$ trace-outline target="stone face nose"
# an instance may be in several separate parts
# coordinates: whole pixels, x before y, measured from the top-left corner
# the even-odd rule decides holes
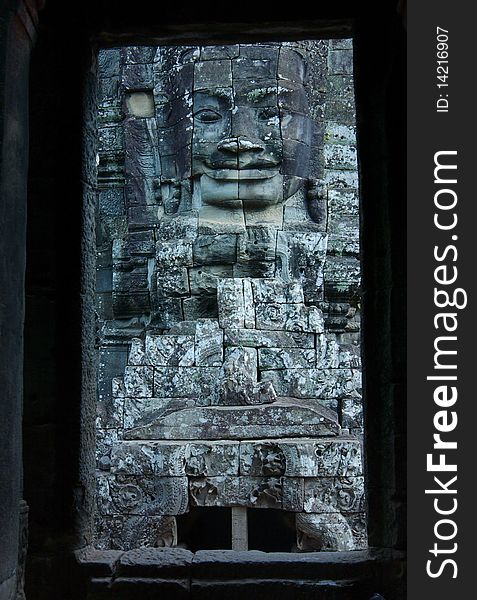
[[[264,146],[253,141],[245,137],[235,137],[227,138],[218,143],[217,148],[222,151],[237,154],[245,152],[256,151],[264,151]]]

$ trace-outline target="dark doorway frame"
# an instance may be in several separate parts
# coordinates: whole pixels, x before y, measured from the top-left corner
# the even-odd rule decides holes
[[[48,409],[38,416],[32,397],[25,393],[25,496],[31,507],[30,532],[31,550],[27,568],[27,587],[31,598],[74,597],[72,579],[60,576],[64,564],[76,564],[73,551],[89,544],[91,533],[91,430],[79,425],[93,418],[84,388],[92,382],[91,359],[81,341],[82,317],[88,310],[88,268],[81,263],[82,232],[92,227],[81,209],[84,183],[81,146],[85,91],[94,76],[91,67],[95,48],[102,46],[199,41],[223,42],[353,35],[355,48],[355,78],[362,217],[363,327],[366,440],[366,454],[372,458],[367,467],[370,545],[383,551],[405,548],[405,235],[405,41],[401,18],[393,1],[381,5],[377,28],[366,9],[345,2],[335,9],[294,9],[270,18],[266,11],[242,12],[244,19],[231,18],[213,6],[212,14],[202,7],[164,8],[160,13],[151,2],[138,2],[133,13],[108,1],[80,3],[72,17],[69,8],[51,0],[40,20],[31,76],[31,131],[27,292],[27,324],[45,316],[43,300],[48,300],[57,331],[26,329],[27,345],[38,336],[51,336],[48,360],[41,365],[31,363],[37,353],[27,351],[25,380],[32,382],[39,368],[51,370],[53,385]],[[11,286],[11,269],[20,273],[12,290],[11,340],[21,339],[22,315],[21,291],[24,256],[24,209],[26,173],[27,104],[10,101],[4,108],[3,122],[15,113],[21,126],[17,143],[21,151],[11,158],[8,174],[2,168],[2,185],[19,191],[6,208],[16,229],[5,230],[5,256],[12,258],[8,269],[1,272],[5,287]],[[28,58],[35,27],[37,3],[10,1],[2,9],[8,17],[4,44],[2,92],[12,89],[17,98],[26,99],[28,84]],[[18,428],[21,416],[21,344],[15,344],[8,360],[20,366],[14,382],[9,379],[11,421],[5,434],[12,443],[6,454],[15,482],[9,488],[8,518],[15,523],[15,500],[21,487],[19,436],[11,426]],[[14,524],[3,542],[7,565],[13,565],[18,544],[15,539],[18,526]],[[372,557],[374,582],[382,584],[390,562],[401,559]],[[402,596],[402,577],[398,574],[388,586],[392,597]],[[46,468],[34,473],[40,460],[35,451],[53,437],[41,461]],[[89,581],[94,571],[94,561],[82,560]],[[40,505],[52,498],[54,511]],[[1,573],[0,586],[8,580],[7,571]],[[2,165],[9,156],[3,148]],[[362,556],[363,565],[372,559]],[[333,559],[322,557],[323,564]],[[8,132],[2,127],[3,140]]]

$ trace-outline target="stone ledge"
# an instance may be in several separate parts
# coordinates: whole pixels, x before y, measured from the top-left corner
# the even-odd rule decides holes
[[[316,552],[296,553],[278,552],[219,550],[200,550],[195,553],[182,548],[141,548],[124,552],[117,550],[99,550],[89,547],[76,553],[76,559],[91,577],[122,576],[133,575],[140,578],[183,574],[189,570],[191,576],[206,579],[216,578],[229,579],[234,577],[245,578],[276,578],[278,572],[285,579],[300,577],[317,581],[322,577],[326,579],[346,579],[365,574],[372,575],[378,567],[386,564],[399,563],[404,560],[404,553],[394,550],[371,548],[367,550],[344,552]]]
[[[193,599],[235,600],[242,599],[244,593],[259,594],[260,600],[316,600],[322,598],[329,600],[347,600],[358,597],[367,600],[377,591],[388,600],[403,599],[403,574],[405,557],[404,553],[386,549],[372,549],[350,552],[282,553],[269,553],[258,551],[239,552],[230,550],[205,550],[194,553],[180,548],[144,548],[126,552],[116,551],[100,551],[90,548],[76,552],[76,558],[83,571],[88,590],[84,600],[127,600],[166,597],[170,600]]]

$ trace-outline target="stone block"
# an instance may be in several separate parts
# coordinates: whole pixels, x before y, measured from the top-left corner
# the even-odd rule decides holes
[[[288,283],[277,279],[253,279],[251,282],[255,303],[295,304],[304,303],[303,291],[301,285],[297,281]]]
[[[156,52],[156,47],[140,46],[133,46],[131,47],[126,47],[123,49],[124,55],[124,62],[127,64],[152,63],[154,59]]]
[[[189,268],[188,270],[190,286],[190,293],[197,296],[206,295],[215,295],[217,291],[218,280],[222,278],[232,277],[233,271],[232,265],[202,265],[198,267]]]
[[[190,398],[147,397],[149,398],[124,398],[124,427],[127,429],[148,425],[152,420],[158,419],[172,411],[175,411],[195,406],[196,402]]]
[[[299,304],[268,304],[256,304],[256,321],[257,329],[270,330],[282,330],[296,332],[309,332],[322,333],[324,330],[324,324],[322,314],[318,308],[314,306],[307,307]]]
[[[215,235],[202,235],[197,237],[193,244],[193,259],[194,265],[217,264],[232,264],[236,261],[237,245],[237,236],[234,234],[219,234]]]
[[[146,358],[144,341],[139,338],[132,338],[128,359],[128,365],[133,366],[145,366],[147,363]]]
[[[304,487],[302,479],[263,477],[236,477],[221,476],[217,477],[208,477],[191,479],[189,485],[191,504],[198,506],[207,506],[224,507],[241,506],[251,508],[270,508],[287,510],[295,512],[303,510]]]
[[[222,328],[239,329],[244,328],[244,311],[243,284],[241,279],[222,279],[218,281],[217,292],[217,296],[219,316],[219,323]]]
[[[216,476],[218,477],[205,477],[191,478],[189,481],[189,493],[191,506],[214,507],[221,507],[235,505],[239,505],[239,496],[240,490],[238,477]]]
[[[98,151],[103,153],[114,152],[119,152],[123,150],[124,146],[124,140],[123,129],[120,127],[103,127],[98,130]]]
[[[271,381],[276,391],[279,396],[288,396],[294,398],[315,398],[333,400],[341,399],[347,397],[361,397],[361,374],[360,370],[344,369],[286,369],[284,370],[277,370],[261,371],[261,380]]]
[[[184,296],[188,295],[190,291],[189,284],[189,276],[187,267],[177,266],[171,266],[166,275],[157,274],[157,293],[160,298],[165,297]],[[163,269],[161,266],[161,272]]]
[[[264,79],[269,81],[276,78],[278,52],[276,52],[274,56],[270,56],[266,58],[253,57],[243,57],[241,56],[231,61],[234,81],[236,80],[243,79],[248,82],[259,81]],[[261,89],[260,82],[256,86],[258,95]],[[275,83],[275,95],[277,87]]]
[[[125,475],[149,476],[153,475],[162,476],[185,476],[185,450],[186,446],[182,443],[170,442],[171,443],[151,442],[131,442],[123,441],[114,445],[111,451],[111,473]]]
[[[103,78],[98,81],[98,100],[100,104],[113,103],[117,103],[119,99],[119,94],[120,78],[117,76],[112,76],[114,77]]]
[[[183,239],[172,241],[159,241],[156,245],[156,252],[157,270],[162,276],[167,276],[172,266],[188,267],[192,266],[192,244],[191,240]]]
[[[324,138],[325,148],[335,144],[355,147],[356,143],[356,125],[347,125],[331,121],[327,121],[325,127]]]
[[[237,237],[237,261],[240,263],[257,262],[274,263],[276,256],[277,233],[276,229],[264,227],[249,228]]]
[[[175,242],[179,239],[182,239],[192,241],[197,237],[198,231],[198,215],[193,213],[191,214],[183,215],[179,215],[172,217],[165,215],[159,223],[157,229],[157,239],[162,242]]]
[[[124,399],[120,397],[108,396],[103,398],[99,397],[96,406],[96,427],[103,429],[113,429],[122,428],[123,424],[124,404]]]
[[[192,320],[208,318],[218,318],[217,296],[193,296],[193,297],[183,299],[183,307],[184,319],[188,320]]]
[[[357,170],[357,155],[356,146],[336,144],[325,144],[323,150],[325,168],[330,169]]]
[[[118,429],[104,429],[96,427],[96,467],[101,470],[109,470],[111,465],[111,457],[112,447],[118,442]]]
[[[179,366],[184,367],[189,366],[193,366],[195,362],[194,353],[194,336],[160,335],[148,335],[146,338],[146,355],[148,363],[153,366],[165,366],[172,367]]]
[[[151,64],[124,64],[122,71],[122,83],[124,87],[129,90],[139,89],[140,90],[148,88],[149,89],[153,89],[153,69]]]
[[[252,289],[251,280],[247,279],[243,279],[243,287],[244,309],[244,322],[245,328],[255,329],[256,325],[255,312],[255,307]]]
[[[111,217],[116,217],[119,215],[123,215],[125,211],[124,192],[122,188],[111,188],[109,189],[100,189],[98,192],[98,205],[100,214],[102,218]]]
[[[255,348],[241,347],[227,347],[225,353],[225,359],[221,375],[217,400],[216,404],[227,406],[232,406],[249,405],[271,403],[276,400],[276,394],[271,384],[265,383],[257,382],[258,365],[257,360],[257,352]]]
[[[339,435],[340,429],[335,413],[316,401],[295,400],[290,398],[278,398],[275,402],[268,404],[259,404],[244,406],[198,406],[191,408],[186,408],[165,414],[146,425],[129,430],[124,433],[124,439],[135,440],[181,439],[185,440],[236,439],[253,439],[276,438],[287,436],[317,437]],[[201,401],[206,402],[210,396],[201,398]]]
[[[121,62],[121,49],[102,49],[98,54],[98,77],[102,79],[103,78],[117,76],[120,74]]]
[[[340,436],[335,438],[307,439],[285,439],[242,441],[240,445],[240,474],[254,476],[280,476],[304,478],[314,477],[355,476],[362,474],[361,447],[359,440],[354,438]]]
[[[205,205],[200,210],[199,215],[198,228],[199,234],[204,235],[231,234],[237,233],[239,234],[245,231],[245,222],[242,208],[224,207],[220,207]],[[238,185],[237,187],[237,198],[238,196]]]
[[[232,86],[232,72],[231,61],[226,59],[220,60],[209,60],[196,63],[194,70],[194,89],[198,90],[211,88]]]
[[[304,507],[305,512],[317,513],[326,512],[335,512],[344,514],[351,513],[362,513],[365,509],[365,500],[364,477],[360,476],[356,477],[322,477],[305,479],[304,498],[305,498]]]
[[[233,45],[202,46],[200,49],[200,57],[201,61],[207,60],[228,59],[235,58],[239,56],[240,52],[240,46],[237,44]]]
[[[214,320],[209,319],[198,321],[195,330],[195,360],[197,366],[221,366],[223,362],[223,330],[219,328],[218,323]]]
[[[187,477],[163,477],[147,478],[143,476],[119,476],[110,480],[109,484],[112,503],[119,514],[150,516],[161,515],[176,515],[185,513],[188,509],[188,482]]]
[[[351,429],[362,428],[364,424],[363,421],[363,403],[362,398],[353,397],[355,398],[344,398],[341,402],[341,421],[342,427]]]
[[[155,325],[160,328],[167,329],[184,319],[182,302],[180,298],[168,297],[157,297],[153,299],[155,303],[154,305],[156,321]]]
[[[137,292],[143,294],[148,288],[148,273],[146,269],[140,267],[129,271],[113,270],[112,278],[113,286],[113,291],[118,292],[127,291],[132,296]]]
[[[175,398],[193,398],[197,404],[204,405],[208,405],[216,394],[216,389],[220,368],[216,367],[159,367],[154,370],[154,394],[156,397]]]
[[[283,348],[314,348],[314,334],[310,333],[296,332],[272,331],[268,331],[252,329],[226,329],[224,333],[224,342],[225,346],[242,346],[260,348],[272,348],[276,347]]]
[[[297,539],[297,547],[299,551],[337,551],[341,552],[362,549],[362,537],[355,537],[352,529],[345,516],[335,512],[324,512],[320,513],[297,513],[296,517]]]
[[[198,442],[186,444],[185,457],[185,470],[188,476],[193,477],[232,476],[238,476],[239,472],[239,446],[238,442],[223,441],[209,442]]]
[[[331,75],[353,75],[353,54],[352,49],[332,49],[328,54],[328,70]]]
[[[153,370],[151,367],[143,366],[126,366],[124,373],[124,384],[126,397],[153,397]]]
[[[128,235],[127,246],[128,253],[132,256],[145,256],[150,257],[154,256],[155,248],[154,235],[152,231],[143,231],[139,232],[132,232]]]
[[[345,171],[333,169],[325,169],[324,172],[323,182],[328,189],[341,189],[358,188],[358,172],[353,170],[349,171]]]
[[[216,441],[212,442],[198,441],[190,442],[172,441],[170,442],[122,442],[114,446],[111,455],[111,470],[112,474],[171,476],[180,476],[187,475],[193,477],[228,475],[238,475],[239,469],[239,443],[230,441]]]
[[[340,98],[344,100],[354,101],[354,82],[352,76],[342,75],[330,75],[327,79],[327,85],[329,93],[329,98]]]
[[[109,516],[103,516],[96,520],[95,547],[101,550],[105,549],[130,550],[145,547],[170,547],[177,544],[177,527],[175,518],[168,516],[159,516],[149,517],[114,514]]]
[[[282,509],[287,511],[296,512],[302,512],[304,505],[304,479],[300,478],[284,477],[282,479],[283,496],[282,503]]]
[[[258,350],[259,366],[260,369],[269,369],[312,368],[316,367],[316,351],[313,349],[291,348],[262,348]]]

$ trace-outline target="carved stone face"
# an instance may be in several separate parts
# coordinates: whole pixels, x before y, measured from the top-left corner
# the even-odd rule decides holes
[[[195,74],[208,75],[202,90],[194,84],[192,150],[192,176],[200,175],[201,203],[227,207],[261,208],[282,202],[297,190],[301,180],[306,177],[311,138],[311,125],[303,82],[303,63],[301,57],[293,51],[276,48],[264,48],[261,55],[238,57],[228,61],[200,61],[195,63]]]
[[[302,57],[292,49],[275,46],[259,47],[240,45],[240,55],[229,58],[194,60],[188,66],[191,79],[191,96],[186,95],[176,101],[187,114],[187,118],[178,121],[174,126],[172,144],[175,148],[176,161],[181,164],[189,162],[182,155],[190,153],[190,173],[196,183],[200,183],[200,204],[232,208],[263,208],[280,203],[295,193],[303,180],[307,178],[312,128],[306,94],[303,85],[305,67]],[[184,80],[185,70],[178,69],[178,75]],[[180,175],[185,175],[185,168],[177,168]]]

